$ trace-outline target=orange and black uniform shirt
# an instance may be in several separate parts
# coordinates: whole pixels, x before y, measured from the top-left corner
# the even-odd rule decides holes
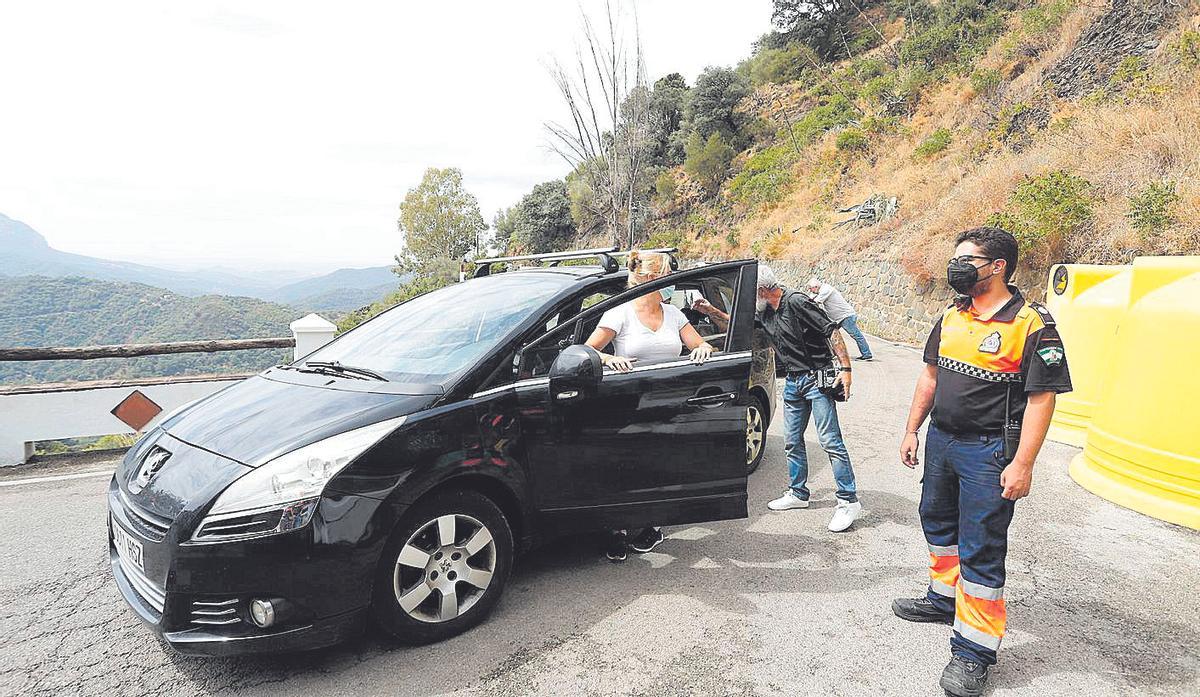
[[[974,307],[964,310],[951,306],[936,323],[926,343],[923,361],[937,367],[937,381],[931,421],[939,430],[958,435],[999,435],[1003,431],[1006,394],[1011,390],[1009,405],[1011,418],[1019,422],[1027,405],[1027,393],[1047,391],[1062,393],[1071,391],[1072,387],[1064,347],[1048,311],[1041,304],[1027,302],[1015,287],[1008,286],[1014,297],[990,316],[980,315]]]

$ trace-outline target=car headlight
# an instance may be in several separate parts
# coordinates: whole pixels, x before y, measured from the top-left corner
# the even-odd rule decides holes
[[[399,417],[333,436],[282,455],[252,470],[233,482],[218,498],[193,535],[194,542],[223,542],[278,533],[301,528],[311,520],[325,486],[354,459],[405,422],[406,417]]]

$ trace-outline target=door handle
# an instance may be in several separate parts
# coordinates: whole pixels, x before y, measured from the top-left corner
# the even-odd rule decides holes
[[[731,392],[692,397],[686,400],[686,404],[694,406],[715,406],[735,400],[738,394]]]

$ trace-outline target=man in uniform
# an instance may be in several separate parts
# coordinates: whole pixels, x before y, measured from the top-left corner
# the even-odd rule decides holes
[[[925,597],[894,600],[893,613],[907,621],[952,623],[951,660],[941,676],[941,687],[950,695],[966,697],[981,695],[1006,629],[1004,594],[1007,533],[1016,501],[1029,493],[1034,461],[1045,438],[1058,393],[1071,391],[1071,383],[1063,346],[1049,313],[1040,304],[1027,302],[1016,287],[1008,285],[1017,264],[1017,242],[1008,231],[983,226],[960,233],[947,273],[948,283],[959,295],[933,327],[924,351],[925,370],[918,379],[900,455],[903,464],[913,469],[918,463],[918,430],[932,410],[925,449],[925,464],[919,513],[929,550],[930,578]]]

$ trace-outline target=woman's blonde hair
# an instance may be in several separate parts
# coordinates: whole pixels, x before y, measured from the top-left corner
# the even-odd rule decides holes
[[[631,287],[647,281],[652,277],[657,277],[671,273],[671,261],[669,255],[659,252],[641,252],[632,249],[629,256],[628,267],[629,271],[628,284]]]

